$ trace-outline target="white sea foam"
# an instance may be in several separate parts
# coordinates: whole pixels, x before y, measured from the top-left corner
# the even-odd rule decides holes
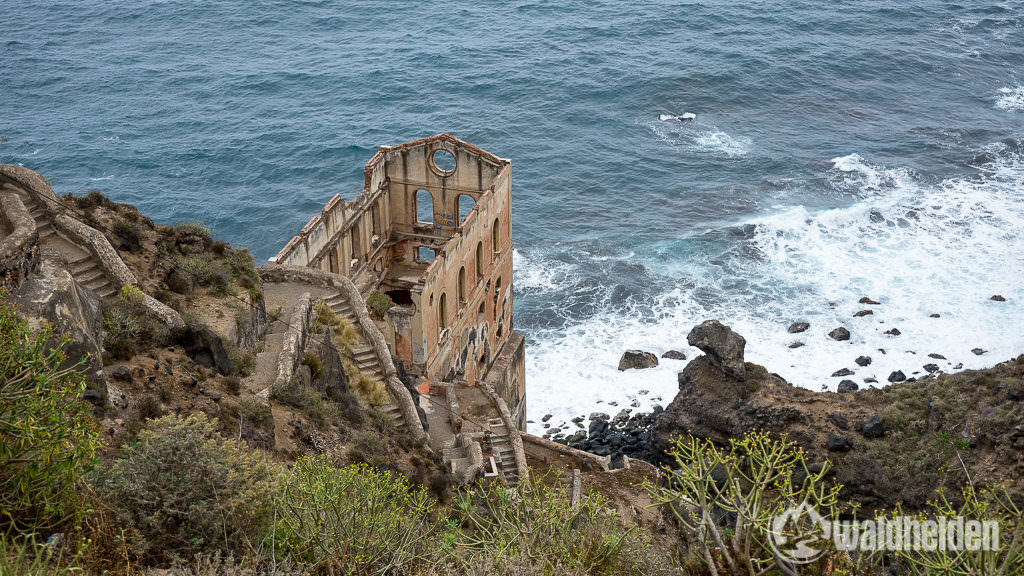
[[[842,378],[829,376],[843,367],[856,371],[851,378],[863,387],[865,378],[876,378],[883,387],[890,373],[899,369],[909,376],[924,376],[924,365],[934,363],[944,370],[985,367],[1024,352],[1024,284],[1024,195],[1024,165],[1016,152],[997,144],[985,152],[996,160],[982,167],[981,175],[947,180],[930,186],[915,180],[909,171],[878,166],[854,154],[833,160],[835,171],[857,178],[872,193],[850,206],[814,212],[798,206],[749,220],[756,228],[751,245],[759,257],[733,261],[725,277],[711,270],[686,275],[696,283],[668,290],[653,309],[599,313],[566,329],[533,332],[527,355],[530,431],[541,434],[540,415],[553,413],[552,426],[596,410],[613,414],[637,400],[639,412],[671,402],[677,390],[676,374],[686,363],[664,359],[656,369],[619,372],[616,365],[623,350],[637,348],[659,353],[676,348],[691,358],[701,354],[684,343],[690,327],[708,318],[719,318],[747,338],[747,358],[809,389],[834,388]],[[837,326],[846,326],[853,335],[849,342],[833,342],[826,334]],[[809,321],[812,329],[802,334],[789,334],[785,328],[794,321]],[[750,290],[736,291],[724,287],[742,278]],[[873,358],[869,367],[859,367],[853,360],[863,355]],[[712,304],[698,297],[698,291],[711,292],[718,297]],[[857,303],[863,295],[882,302],[877,307]],[[871,307],[875,314],[855,319],[855,311]],[[1003,294],[1007,302],[991,302],[992,294]],[[899,328],[901,336],[884,335],[889,328]],[[973,347],[988,350],[982,357],[971,353]],[[792,350],[787,345],[798,340],[806,345]],[[943,354],[947,360],[928,358],[929,353]],[[551,289],[576,290],[571,283]],[[702,268],[697,264],[675,268]]]
[[[744,136],[734,136],[713,126],[707,126],[697,122],[660,122],[648,121],[644,123],[658,139],[676,151],[686,153],[699,153],[722,154],[732,157],[747,155],[752,148],[753,142],[751,138]],[[666,120],[663,114],[660,120]]]
[[[106,176],[93,178],[89,178],[90,181],[103,181],[112,180],[114,177],[114,175],[108,175]]]
[[[1019,111],[1024,110],[1024,86],[1018,86],[1014,88],[1005,87],[1000,89],[1000,95],[996,101],[995,106],[1000,109],[1010,111]]]

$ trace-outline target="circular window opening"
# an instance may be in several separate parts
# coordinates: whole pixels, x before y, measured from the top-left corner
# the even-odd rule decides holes
[[[449,176],[455,172],[456,166],[456,160],[454,156],[450,151],[443,149],[437,149],[432,153],[431,162],[433,169],[440,175],[445,176]]]

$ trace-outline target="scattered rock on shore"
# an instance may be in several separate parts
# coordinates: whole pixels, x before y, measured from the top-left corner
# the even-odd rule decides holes
[[[878,305],[881,303],[880,302],[870,299],[872,298],[866,297],[862,297],[858,302],[862,304],[873,305]]]
[[[888,378],[888,381],[892,383],[904,382],[907,378],[905,374],[901,371],[898,370],[891,373]]]
[[[1006,301],[1005,297],[1004,297],[1000,295],[993,295],[990,299],[990,300],[998,302],[1004,302]]]
[[[846,328],[840,327],[829,332],[828,336],[835,340],[840,341],[846,341],[850,339],[850,332]]]
[[[859,356],[855,361],[856,364],[862,367],[868,366],[872,363],[872,359],[868,356]]]
[[[790,333],[800,333],[805,331],[809,329],[810,324],[806,322],[797,322],[790,325],[787,330]]]
[[[659,363],[656,355],[652,353],[639,350],[626,350],[620,359],[618,366],[618,371],[623,371],[629,369],[644,369],[658,366]]]
[[[975,348],[971,350],[972,353],[979,356],[984,354],[988,352],[987,351],[983,349],[979,348]]]
[[[853,317],[862,317],[875,314],[872,310],[862,310],[855,313]]]
[[[887,335],[897,336],[901,335],[901,331],[895,328],[891,329],[886,331],[883,333]]]
[[[665,359],[682,360],[686,360],[686,355],[682,352],[675,350],[670,350],[665,352],[661,357]]]
[[[788,348],[793,349],[801,347],[805,345],[803,342],[799,341],[795,341],[788,345]]]
[[[844,380],[839,383],[837,390],[838,393],[849,393],[856,392],[859,388],[857,383],[851,380]]]
[[[843,368],[836,371],[830,376],[835,377],[839,377],[848,376],[854,374],[854,372],[847,368]]]

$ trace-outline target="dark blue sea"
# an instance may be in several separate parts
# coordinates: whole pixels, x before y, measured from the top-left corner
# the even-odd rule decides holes
[[[687,331],[705,318],[719,318],[747,337],[747,356],[804,387],[836,387],[833,371],[850,367],[858,383],[898,370],[920,377],[929,362],[947,371],[986,366],[1024,352],[1024,2],[809,2],[798,0],[621,3],[600,1],[482,3],[77,1],[0,3],[0,138],[0,162],[22,164],[46,175],[60,194],[99,189],[117,201],[133,203],[160,223],[205,220],[220,238],[249,247],[260,261],[274,254],[336,192],[351,200],[361,189],[363,165],[381,144],[394,144],[444,131],[513,160],[516,328],[528,335],[528,396],[531,414],[555,413],[557,422],[615,400],[621,408],[635,398],[641,409],[671,400],[682,363],[665,359],[657,369],[619,373],[615,366],[624,348],[697,352],[685,345]],[[882,302],[871,316],[853,318],[863,295]],[[854,334],[849,342],[832,342],[825,333],[842,324]],[[792,335],[785,328],[798,319],[812,323],[809,332]],[[698,115],[690,124],[670,119],[686,111]],[[862,354],[874,359],[866,368],[853,363]]]

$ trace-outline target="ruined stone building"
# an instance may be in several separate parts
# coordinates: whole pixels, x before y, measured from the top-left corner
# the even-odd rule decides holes
[[[376,292],[386,294],[394,304],[379,324],[391,353],[406,373],[418,378],[420,393],[440,398],[454,387],[454,401],[463,407],[454,419],[459,430],[469,420],[490,420],[496,413],[472,390],[480,388],[501,398],[516,429],[524,430],[526,417],[524,352],[524,337],[513,330],[513,255],[510,222],[511,201],[510,162],[445,133],[394,146],[384,146],[366,163],[364,189],[350,202],[336,194],[270,262],[274,265],[307,267],[350,278],[365,300]]]

